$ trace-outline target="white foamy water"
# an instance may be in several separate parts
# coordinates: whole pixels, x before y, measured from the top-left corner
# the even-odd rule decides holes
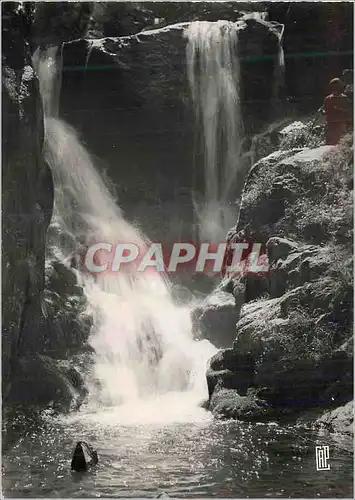
[[[118,420],[134,413],[136,419],[146,420],[183,418],[195,410],[199,414],[203,411],[197,407],[207,395],[205,375],[207,361],[217,350],[207,341],[194,341],[189,309],[173,303],[170,291],[171,286],[165,275],[151,271],[143,273],[133,269],[129,272],[121,272],[90,275],[80,265],[77,271],[78,282],[83,288],[88,304],[88,313],[92,315],[93,325],[90,341],[95,351],[94,372],[90,381],[90,397],[88,411],[102,407],[124,405],[114,412]],[[55,206],[52,225],[57,229],[57,253],[63,262],[67,262],[70,256],[81,251],[93,243],[102,242],[114,244],[118,242],[134,243],[144,250],[149,242],[146,236],[124,219],[122,212],[97,170],[90,155],[81,142],[75,130],[56,116],[55,106],[50,103],[45,103],[45,157],[52,171],[55,187]],[[42,96],[45,101],[53,96],[53,79],[57,78],[56,52],[51,49],[42,55],[37,54],[35,60],[41,83]]]
[[[199,21],[189,24],[185,32],[188,41],[186,55],[188,77],[198,125],[202,130],[204,151],[204,200],[196,202],[196,212],[200,227],[200,239],[215,239],[224,238],[228,229],[234,224],[236,216],[236,209],[231,203],[236,180],[240,162],[243,128],[240,101],[240,66],[238,50],[238,34],[239,24],[227,21],[210,22]]]

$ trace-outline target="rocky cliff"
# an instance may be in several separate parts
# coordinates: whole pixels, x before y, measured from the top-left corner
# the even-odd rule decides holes
[[[238,223],[229,236],[229,241],[234,242],[248,239],[265,244],[271,271],[265,276],[229,277],[225,286],[238,302],[235,342],[230,349],[220,351],[211,361],[207,374],[210,396],[210,409],[216,414],[247,420],[270,418],[311,408],[323,408],[339,406],[351,400],[353,395],[352,298],[353,294],[352,271],[352,219],[353,169],[352,136],[348,134],[338,147],[321,146],[315,149],[307,148],[279,150],[256,163],[252,169],[245,184]]]
[[[68,407],[77,395],[81,381],[74,369],[53,360],[51,349],[59,342],[53,342],[53,324],[56,318],[50,309],[46,307],[45,282],[45,265],[46,235],[52,214],[54,191],[51,172],[43,160],[42,149],[44,138],[44,124],[38,80],[33,69],[28,39],[31,31],[31,11],[14,2],[4,2],[2,6],[3,34],[2,43],[2,106],[3,128],[2,157],[2,378],[4,403],[46,404],[57,401],[64,407]]]
[[[162,28],[146,30],[130,36],[95,39],[83,39],[65,44],[63,50],[63,75],[61,101],[61,115],[78,129],[117,187],[118,197],[129,219],[138,221],[152,238],[161,238],[168,231],[172,239],[179,237],[192,238],[191,230],[194,209],[191,198],[192,189],[198,194],[203,190],[203,154],[199,147],[200,138],[196,132],[195,120],[188,83],[186,65],[186,52],[187,40],[184,33],[189,23],[180,23]],[[241,66],[241,87],[246,134],[251,134],[267,122],[274,111],[273,104],[275,67],[278,63],[279,39],[280,26],[239,14]],[[176,235],[171,231],[176,227]]]
[[[51,217],[53,200],[53,187],[49,170],[43,162],[41,155],[43,140],[43,119],[37,79],[33,69],[28,45],[24,37],[27,20],[25,13],[17,8],[16,3],[4,3],[3,8],[3,99],[2,194],[2,208],[3,224],[2,231],[3,335],[2,353],[3,357],[3,393],[7,395],[14,367],[19,357],[28,348],[37,351],[41,341],[38,337],[37,327],[44,321],[41,309],[41,297],[44,287],[45,234]]]

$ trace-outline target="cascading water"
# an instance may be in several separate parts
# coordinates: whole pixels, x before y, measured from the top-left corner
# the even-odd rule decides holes
[[[202,203],[196,202],[196,211],[200,229],[200,239],[216,239],[223,238],[236,219],[235,209],[231,203],[237,177],[240,163],[243,128],[240,100],[240,67],[238,51],[238,23],[226,21],[210,22],[192,22],[187,28],[185,34],[188,40],[186,53],[188,77],[198,123],[203,132],[204,156],[204,199]]]
[[[273,84],[273,93],[272,97],[273,101],[273,106],[276,113],[279,113],[279,109],[281,104],[280,99],[280,94],[282,90],[284,85],[285,65],[284,53],[283,44],[283,39],[284,25],[278,23],[277,26],[273,27],[272,30],[278,38],[278,50],[274,67]]]
[[[93,383],[91,387],[91,400],[94,405],[116,405],[141,401],[147,398],[160,398],[165,394],[178,394],[196,406],[206,395],[205,371],[207,360],[216,350],[209,342],[193,340],[189,310],[175,305],[170,294],[170,284],[165,276],[157,272],[117,272],[92,275],[79,267],[76,273],[79,282],[82,286],[88,303],[88,311],[93,317],[91,343],[95,351],[95,365],[93,380],[99,381],[99,388]],[[94,165],[91,157],[80,141],[74,129],[56,116],[54,82],[58,75],[55,50],[52,48],[41,54],[37,52],[33,58],[39,78],[45,113],[45,157],[52,171],[55,187],[55,200],[52,224],[56,229],[58,236],[56,241],[57,253],[64,262],[93,243],[104,242],[114,244],[119,242],[136,243],[143,251],[149,243],[146,237],[137,229],[124,220],[122,213]]]

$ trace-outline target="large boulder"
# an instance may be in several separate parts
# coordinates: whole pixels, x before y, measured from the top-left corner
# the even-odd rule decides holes
[[[24,36],[28,31],[28,19],[25,11],[15,2],[2,3],[3,34],[2,51],[3,64],[2,69],[2,109],[3,123],[2,162],[2,335],[2,371],[3,397],[7,397],[18,359],[28,349],[40,351],[41,347],[44,319],[41,306],[44,287],[45,244],[47,228],[51,219],[53,202],[53,184],[51,174],[42,159],[41,152],[43,141],[43,121],[38,82],[31,63],[29,48]]]
[[[313,404],[331,404],[335,397],[340,402],[347,400],[352,389],[352,356],[344,350],[340,352],[339,347],[352,335],[343,319],[337,321],[332,318],[343,308],[335,303],[340,284],[330,278],[319,278],[318,280],[293,289],[278,298],[255,302],[243,306],[241,317],[237,325],[237,335],[233,349],[240,355],[247,353],[251,355],[254,361],[254,382],[269,399],[279,403],[283,401],[302,405]]]
[[[323,167],[326,155],[332,152],[332,146],[321,146],[315,149],[303,148],[275,152],[257,162],[250,171],[244,189],[236,232],[244,229],[247,237],[253,237],[254,241],[266,243],[270,236],[277,236],[284,237],[286,230],[290,235],[294,231],[298,238],[303,237],[306,241],[320,243],[326,238],[322,229],[314,224],[309,228],[301,225],[305,217],[298,220],[293,216],[293,210],[304,198],[310,203],[315,201],[316,197],[324,195],[324,181],[331,175],[331,171]]]
[[[243,421],[259,421],[269,420],[275,417],[275,413],[272,407],[266,402],[261,399],[251,390],[249,394],[242,396],[235,390],[227,389],[218,387],[214,392],[211,398],[209,408],[212,413],[217,417],[227,418],[231,418]]]
[[[290,270],[287,274],[291,278],[291,267],[304,261],[303,268],[300,272],[303,280],[308,273],[307,268],[320,266],[325,269],[327,261],[345,261],[350,257],[349,246],[352,236],[352,186],[349,180],[352,175],[352,139],[350,134],[345,136],[339,147],[323,146],[314,149],[304,148],[277,151],[262,159],[255,164],[249,173],[244,187],[238,221],[234,229],[229,232],[228,238],[229,242],[245,240],[266,245],[270,238],[279,238],[269,242],[269,253],[285,239],[292,241],[294,245],[300,245],[300,255],[291,251],[288,260],[284,265]],[[265,294],[265,277],[248,274],[246,281],[246,301],[253,300]],[[328,250],[316,249],[318,245],[324,246],[328,244],[330,258],[325,255]],[[278,267],[284,264],[273,262],[271,271],[279,271]],[[276,288],[277,275],[271,278]],[[310,259],[305,259],[307,252]]]
[[[194,308],[192,312],[192,318],[195,331],[198,331],[201,337],[210,340],[215,346],[220,348],[229,346],[235,337],[235,328],[237,319],[239,312],[234,296],[230,293],[219,290],[215,290],[214,292],[205,298],[201,304]]]
[[[235,391],[238,397],[247,396],[250,390],[254,390],[257,398],[262,400],[280,414],[287,410],[298,411],[311,407],[326,407],[344,403],[352,397],[352,351],[347,346],[350,333],[342,321],[338,324],[331,321],[335,311],[334,302],[337,287],[331,279],[319,280],[294,289],[277,298],[245,304],[242,308],[241,316],[237,324],[237,336],[232,349],[226,349],[216,354],[210,361],[210,365],[206,375],[210,398],[210,407],[215,412],[220,408],[224,408],[222,402],[223,394],[233,394],[221,392],[218,396],[218,405],[211,403],[216,401],[215,393],[222,390]]]
[[[209,364],[209,368],[206,375],[209,395],[211,397],[217,387],[227,389],[236,389],[240,395],[245,395],[248,389],[254,385],[254,361],[248,353],[237,354],[234,349],[223,349],[215,354],[211,359]]]

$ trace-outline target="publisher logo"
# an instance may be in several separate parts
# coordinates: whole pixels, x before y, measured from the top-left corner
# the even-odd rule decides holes
[[[330,470],[330,464],[328,463],[329,457],[329,446],[316,446],[316,465],[317,471]]]

